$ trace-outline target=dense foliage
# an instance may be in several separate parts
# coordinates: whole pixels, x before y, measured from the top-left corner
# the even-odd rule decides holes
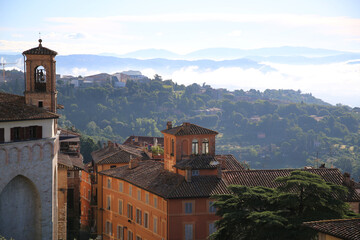
[[[303,94],[299,91],[289,90],[266,90],[262,92],[253,89],[248,91],[239,90],[231,91],[224,89],[214,89],[204,83],[203,85],[194,84],[187,86],[177,84],[168,79],[164,81],[157,74],[154,79],[144,83],[128,81],[124,88],[114,88],[109,81],[107,85],[88,88],[75,88],[71,85],[63,82],[58,82],[58,103],[63,104],[66,108],[60,112],[61,116],[60,123],[64,128],[74,126],[82,132],[87,143],[87,149],[94,149],[99,146],[98,141],[104,141],[108,139],[121,142],[131,135],[161,136],[160,131],[166,128],[166,121],[173,121],[173,125],[177,125],[187,121],[215,130],[220,133],[217,137],[217,151],[225,154],[230,153],[240,160],[245,161],[253,168],[269,168],[300,167],[307,165],[318,165],[325,163],[327,167],[334,166],[350,173],[357,179],[360,175],[360,136],[359,129],[360,117],[358,109],[353,109],[342,105],[332,106],[308,94]],[[23,93],[23,85],[19,84],[24,74],[13,73],[16,78],[6,84],[0,85],[0,89],[19,94]]]
[[[341,200],[346,198],[347,191],[346,187],[325,182],[320,176],[304,171],[293,171],[290,176],[276,179],[277,182],[282,183],[279,188],[273,189],[262,187],[248,187],[236,185],[229,186],[229,190],[234,194],[222,195],[218,195],[214,204],[218,208],[217,215],[223,217],[216,222],[217,230],[210,239],[244,239],[261,240],[265,239],[270,240],[295,239],[313,239],[315,236],[315,232],[303,226],[302,222],[330,219],[340,219],[346,217],[353,217],[356,215],[349,211],[349,206]]]

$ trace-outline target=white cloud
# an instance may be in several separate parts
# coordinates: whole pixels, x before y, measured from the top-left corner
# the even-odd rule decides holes
[[[246,23],[272,24],[291,27],[305,27],[316,28],[320,27],[320,31],[325,31],[332,34],[348,35],[353,36],[360,36],[360,19],[345,17],[326,17],[315,15],[278,14],[236,14],[214,13],[171,13],[167,14],[147,15],[134,15],[99,17],[100,18],[88,17],[83,18],[77,17],[56,17],[46,19],[50,22],[71,25],[82,25],[88,27],[100,26],[104,27],[117,26],[120,24],[128,22],[163,22],[167,23],[172,22],[223,22]]]
[[[242,31],[240,30],[235,30],[231,32],[228,34],[228,36],[233,37],[238,37],[242,35]]]
[[[220,68],[215,70],[201,71],[195,66],[182,69],[173,73],[171,77],[175,82],[187,85],[191,84],[195,82],[199,84],[205,82],[215,88],[240,89],[248,90],[251,89],[263,90],[270,89],[299,89],[306,93],[311,93],[316,97],[333,104],[340,103],[346,104],[352,106],[360,106],[360,97],[359,93],[360,85],[360,64],[351,64],[342,63],[322,65],[294,65],[276,64],[266,63],[278,71],[264,73],[256,69],[226,68]]]
[[[93,70],[89,70],[86,68],[78,68],[76,67],[71,69],[71,72],[67,73],[65,73],[65,75],[69,74],[75,76],[79,76],[79,75],[83,76],[87,76],[91,75],[98,74],[101,72],[99,71]]]

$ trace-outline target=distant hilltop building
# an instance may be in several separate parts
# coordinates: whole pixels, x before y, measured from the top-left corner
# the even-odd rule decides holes
[[[129,80],[133,81],[137,81],[144,82],[149,81],[149,78],[143,75],[142,74],[140,71],[136,71],[131,70],[127,71],[124,71],[120,73],[117,73],[113,74],[119,81],[120,82],[125,83]]]
[[[26,69],[26,80],[25,97],[6,93],[0,93],[0,215],[0,234],[8,239],[57,239],[57,163],[59,147],[59,134],[57,126],[57,120],[60,116],[56,113],[57,107],[56,74],[55,57],[58,53],[42,46],[43,40],[39,39],[39,46],[23,52]]]

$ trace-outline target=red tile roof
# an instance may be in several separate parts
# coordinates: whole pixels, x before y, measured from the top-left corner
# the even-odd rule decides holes
[[[215,158],[222,166],[222,169],[225,170],[236,171],[240,170],[244,170],[245,169],[243,165],[231,154],[227,154],[229,155],[216,155]]]
[[[191,176],[191,182],[184,181],[171,192],[168,196],[168,198],[196,198],[209,197],[213,195],[220,194],[228,194],[232,193],[228,190],[224,181],[216,176]]]
[[[214,156],[208,155],[190,155],[183,159],[177,162],[177,164],[173,166],[175,167],[184,170],[188,168],[195,169],[214,169],[218,167],[216,166],[220,163],[223,170],[244,170],[244,167],[236,159],[233,155],[218,155]]]
[[[24,50],[23,54],[30,55],[57,55],[57,52],[47,48],[43,47],[41,43],[42,41],[43,40],[39,39],[39,44],[40,42],[39,46],[25,51]]]
[[[320,176],[327,182],[339,185],[343,185],[344,179],[342,174],[339,169],[333,168],[318,168],[316,169],[286,169],[264,170],[253,170],[235,171],[231,171],[223,172],[223,178],[228,185],[233,184],[248,186],[252,187],[257,186],[262,186],[271,188],[275,188],[279,186],[279,183],[275,182],[275,178],[289,176],[292,171],[298,170],[307,171],[311,173],[316,174]],[[349,193],[347,201],[352,202],[356,202],[360,201],[360,195],[353,189],[349,189]]]
[[[177,136],[192,135],[216,135],[219,133],[217,132],[212,130],[193,124],[184,122],[182,125],[168,129],[163,130],[160,132]]]
[[[308,222],[304,223],[304,225],[313,229],[319,232],[327,234],[341,239],[348,240],[359,240],[360,238],[360,218],[355,218],[357,219],[345,219],[331,220],[327,220]]]
[[[70,155],[62,153],[59,153],[58,158],[58,164],[60,164],[71,169],[85,169],[85,166],[83,162],[83,158],[82,155]]]
[[[42,108],[37,107],[32,105],[25,105],[25,97],[23,96],[0,92],[0,122],[14,121],[29,120],[46,119],[50,119],[59,118],[59,115],[48,111]]]
[[[138,158],[142,160],[146,160],[150,159],[148,155],[143,151],[139,149],[127,146],[114,143],[110,143],[107,147],[100,149],[96,151],[91,154],[93,159],[96,164],[107,164],[124,163],[128,163],[130,160],[130,158]]]
[[[183,176],[164,170],[163,163],[149,160],[150,161],[140,161],[138,166],[132,169],[127,166],[105,170],[99,173],[101,174],[125,180],[141,188],[165,198],[191,198],[208,197],[214,194],[218,194],[229,193],[224,182],[216,176],[193,176],[191,182],[186,182]]]
[[[140,136],[129,136],[123,143],[123,145],[132,145],[143,146],[147,144],[154,145],[155,145],[155,141],[157,141],[157,144],[164,145],[164,138],[162,137],[158,137]]]

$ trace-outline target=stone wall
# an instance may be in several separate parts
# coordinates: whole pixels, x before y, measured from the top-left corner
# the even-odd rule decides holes
[[[15,191],[22,192],[23,196],[32,195],[36,196],[36,191],[38,192],[40,203],[40,207],[39,218],[41,227],[41,239],[47,240],[52,239],[57,239],[57,179],[56,174],[57,158],[57,154],[59,147],[58,133],[55,138],[51,138],[29,141],[5,143],[0,145],[0,201],[4,200],[9,201],[10,193],[6,191],[5,187],[15,179],[16,186],[20,187]],[[21,216],[14,214],[7,215],[6,212],[0,212],[0,219],[8,219],[8,221],[17,221],[18,225],[24,225],[29,223],[23,221]],[[24,201],[21,205],[17,206],[19,209],[19,215],[23,214],[27,216],[27,211],[33,211],[36,206],[32,201]],[[0,224],[0,232],[8,238],[7,233],[11,232],[8,228],[7,224]],[[17,239],[39,239],[35,236],[30,236],[25,232],[20,232],[21,236],[17,236]],[[18,184],[16,179],[26,179]],[[19,199],[13,199],[14,202],[22,200]],[[0,202],[0,206],[5,203]]]

